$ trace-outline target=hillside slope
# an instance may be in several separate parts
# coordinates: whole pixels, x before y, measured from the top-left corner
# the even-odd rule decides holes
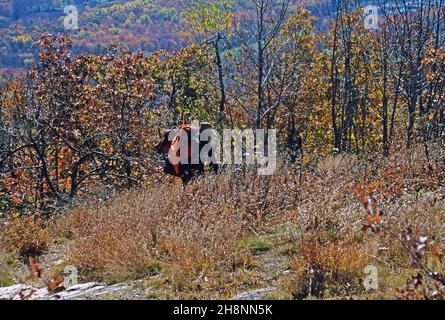
[[[31,65],[38,57],[35,43],[43,34],[50,33],[56,35],[69,34],[74,38],[75,52],[85,52],[102,53],[110,43],[117,42],[121,46],[135,52],[139,51],[147,53],[162,49],[173,51],[184,45],[185,41],[179,32],[183,26],[181,19],[185,9],[195,1],[155,0],[132,0],[128,1],[118,0],[81,0],[75,1],[78,12],[78,30],[67,30],[64,24],[66,15],[64,11],[66,1],[14,0],[3,0],[0,4],[0,81],[4,78],[8,78],[20,70]],[[328,13],[325,1],[300,1],[294,0],[293,6],[308,6],[318,15],[322,17]],[[250,9],[247,1],[235,1],[236,9],[239,13]]]

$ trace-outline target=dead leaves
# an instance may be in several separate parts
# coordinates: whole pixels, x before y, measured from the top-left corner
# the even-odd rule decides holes
[[[64,283],[62,279],[57,277],[51,279],[46,283],[48,291],[54,293],[62,291],[65,289]]]
[[[366,217],[366,223],[363,225],[362,230],[362,231],[366,232],[364,231],[370,230],[375,233],[380,232],[381,229],[384,221],[383,216],[380,212],[379,214],[375,215],[368,214]]]
[[[408,300],[444,300],[445,296],[440,286],[437,282],[429,284],[425,279],[423,275],[419,272],[408,279],[406,283],[405,287],[395,289],[401,299]]]
[[[366,196],[361,187],[355,183],[352,186],[351,192],[359,196],[361,203],[366,211],[365,222],[362,227],[361,231],[365,232],[369,230],[375,233],[379,232],[383,226],[384,222],[384,215],[383,211],[379,208],[377,200],[372,196]]]
[[[406,231],[405,238],[405,240],[407,244],[414,253],[418,259],[421,259],[425,255],[428,248],[431,242],[428,236],[420,235],[419,231],[413,226],[409,226]]]
[[[26,277],[26,281],[35,281],[43,278],[43,269],[37,261],[36,257],[29,256],[27,261],[28,271],[28,276]],[[44,282],[48,292],[52,293],[56,293],[65,290],[64,282],[63,278],[58,277],[54,277]],[[31,299],[38,289],[34,286],[30,289],[25,289],[19,292],[19,296],[21,300],[26,300]]]
[[[29,274],[26,279],[29,280],[34,280],[40,278],[41,278],[43,270],[38,264],[36,258],[31,256],[29,257],[28,258],[28,266]]]

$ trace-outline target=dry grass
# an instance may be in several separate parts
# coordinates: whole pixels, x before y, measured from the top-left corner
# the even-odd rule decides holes
[[[36,256],[42,254],[53,241],[48,228],[43,225],[41,220],[36,216],[26,216],[19,218],[15,218],[10,221],[1,235],[0,239],[3,249],[8,252],[18,252],[21,256],[25,258],[28,256]]]
[[[16,260],[14,256],[10,254],[3,252],[0,248],[0,287],[4,287],[13,285],[16,282],[13,273],[14,269],[16,266]]]
[[[174,273],[175,280],[184,284],[180,287],[196,286],[196,279],[210,278],[212,274],[224,272],[228,274],[252,264],[250,252],[240,246],[241,241],[256,229],[261,229],[276,216],[278,211],[290,210],[293,205],[297,185],[291,176],[281,176],[273,178],[259,177],[248,172],[226,172],[219,175],[211,175],[204,177],[185,187],[175,184],[164,185],[154,191],[142,190],[133,190],[122,194],[110,201],[100,203],[92,201],[79,207],[58,222],[58,233],[74,239],[71,254],[72,262],[82,270],[85,275],[115,281],[145,277],[151,273],[154,265]]]
[[[364,292],[363,281],[364,276],[363,271],[365,267],[371,264],[372,258],[370,250],[359,243],[342,241],[341,243],[321,243],[317,240],[306,241],[301,243],[301,250],[291,258],[290,265],[292,272],[293,283],[290,289],[294,297],[298,299],[304,298],[310,295],[314,297],[323,298],[332,297],[338,295],[345,295],[358,294]]]
[[[412,255],[404,246],[407,230],[415,230],[416,237],[423,236],[428,237],[427,250],[421,260],[424,265],[441,274],[445,274],[445,198],[444,194],[445,152],[440,146],[432,146],[430,150],[430,159],[426,159],[421,146],[389,159],[377,157],[371,161],[363,160],[351,155],[341,155],[324,159],[313,172],[306,172],[293,224],[287,226],[293,245],[286,250],[289,255],[291,275],[282,282],[283,290],[297,298],[306,298],[311,291],[313,296],[323,298],[338,296],[376,297],[378,293],[365,293],[362,283],[364,276],[364,267],[368,265],[377,265],[381,278],[378,298],[398,298],[394,289],[405,283],[408,278],[406,270],[411,270],[410,275],[422,272],[421,265],[412,259]],[[385,214],[384,219],[385,223],[380,233],[362,232],[362,227],[365,222],[365,211],[358,196],[350,192],[356,183],[361,186],[366,196],[377,198],[378,206]],[[313,286],[309,291],[310,280]]]
[[[341,155],[324,159],[314,167],[304,169],[302,177],[296,168],[280,167],[274,176],[260,177],[249,169],[225,170],[217,175],[206,175],[186,186],[175,183],[154,183],[143,190],[131,190],[104,201],[95,199],[87,201],[64,216],[51,229],[55,236],[71,239],[70,262],[78,266],[84,278],[114,282],[143,278],[149,288],[157,288],[148,297],[178,298],[230,297],[242,290],[248,290],[271,285],[281,286],[280,297],[291,298],[306,298],[310,292],[313,298],[380,298],[387,299],[419,297],[408,289],[394,290],[405,286],[410,277],[422,271],[402,243],[408,229],[415,230],[416,235],[429,237],[428,246],[422,261],[433,270],[445,275],[445,150],[432,145],[429,159],[425,158],[421,146],[391,158],[375,157],[371,160],[349,155]],[[32,221],[19,220],[9,224],[7,242],[10,249],[26,251],[28,247],[39,247],[39,241],[29,234],[30,230],[44,235],[47,231],[38,224],[28,226]],[[385,223],[380,233],[362,232],[365,221],[365,211],[359,195],[353,192],[353,186],[360,186],[365,196],[375,198],[384,215]],[[375,264],[379,272],[379,290],[366,293],[363,287],[364,267]],[[264,270],[274,264],[273,258],[286,264],[291,273],[276,276],[284,270]],[[438,290],[430,279],[421,298],[431,298],[432,289]],[[18,239],[24,236],[29,240]]]

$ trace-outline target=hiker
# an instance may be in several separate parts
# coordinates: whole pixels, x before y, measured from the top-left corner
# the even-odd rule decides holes
[[[186,184],[195,177],[204,173],[205,171],[205,164],[201,162],[200,153],[202,148],[210,142],[204,141],[199,141],[199,148],[197,157],[200,163],[192,164],[192,140],[191,131],[192,133],[192,128],[189,124],[179,125],[179,128],[175,128],[163,130],[161,136],[161,140],[154,147],[156,151],[165,157],[164,172],[174,176],[180,177],[184,184]],[[181,163],[180,159],[181,153],[180,147],[181,137],[184,138],[184,132],[186,133],[187,137],[188,150],[187,161],[186,163]],[[209,123],[201,123],[199,130],[200,135],[205,130],[213,128]],[[217,172],[218,168],[218,165],[210,162],[209,167],[212,172]],[[177,131],[172,140],[168,139],[172,131],[173,130]]]

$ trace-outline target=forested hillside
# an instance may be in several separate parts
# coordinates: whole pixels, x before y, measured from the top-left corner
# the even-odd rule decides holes
[[[310,2],[303,6],[287,0],[199,1],[188,7],[181,1],[133,1],[83,1],[79,30],[62,36],[60,19],[41,20],[35,25],[29,20],[51,15],[62,3],[54,1],[51,8],[39,9],[37,0],[33,6],[1,6],[9,22],[0,35],[6,66],[24,69],[0,87],[0,287],[23,283],[9,296],[0,288],[0,298],[33,299],[37,287],[50,294],[67,289],[63,271],[67,266],[77,269],[79,282],[123,283],[132,290],[113,294],[106,298],[170,299],[229,298],[246,291],[261,289],[274,299],[336,298],[369,299],[445,299],[445,0],[420,1],[394,0],[391,7],[381,7],[378,22],[369,27],[369,13],[364,11],[362,1],[337,0],[322,8],[320,2]],[[251,156],[253,163],[233,164],[231,160],[220,164],[219,171],[212,171],[202,162],[202,171],[191,172],[191,182],[182,184],[170,157],[179,153],[173,142],[165,143],[166,129],[189,124],[195,120],[212,125],[217,131],[241,129],[266,130],[268,136],[277,138],[266,143],[268,153],[276,155],[276,170],[267,176],[258,173],[266,158],[258,138],[241,141],[241,158]],[[35,39],[40,31],[57,31]],[[230,154],[236,142],[228,140]]]
[[[31,66],[32,62],[38,58],[36,41],[47,32],[56,35],[69,34],[74,40],[74,52],[82,52],[103,53],[109,43],[115,41],[133,52],[149,53],[162,49],[173,51],[178,49],[188,41],[182,32],[185,26],[184,15],[185,9],[194,5],[195,1],[149,0],[133,0],[127,1],[105,0],[88,0],[68,1],[54,0],[50,1],[36,0],[5,0],[0,2],[0,81],[10,77],[26,67]],[[78,30],[66,30],[64,23],[66,15],[64,9],[67,4],[75,5],[78,11]],[[327,1],[293,1],[294,4],[309,6],[322,17],[329,13]],[[234,11],[240,15],[244,14],[249,10],[248,1],[237,1],[232,3]]]
[[[79,30],[65,30],[64,19],[66,15],[64,11],[66,1],[15,1],[7,1],[0,5],[0,55],[1,67],[6,72],[8,68],[14,69],[28,67],[37,56],[35,42],[47,32],[59,35],[66,33],[70,34],[75,40],[75,52],[90,51],[96,53],[102,52],[110,42],[116,41],[135,52],[140,51],[148,53],[160,49],[175,50],[184,42],[178,31],[180,24],[180,15],[183,9],[183,1],[160,1],[146,0],[124,1],[76,1],[79,16],[78,21]]]

